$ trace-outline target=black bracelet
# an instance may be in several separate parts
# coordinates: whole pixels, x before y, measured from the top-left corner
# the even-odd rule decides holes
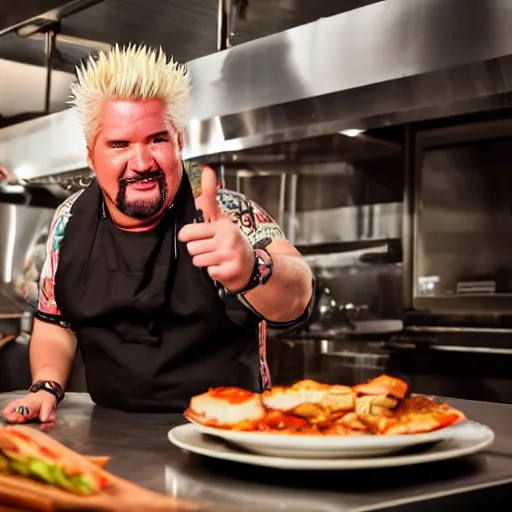
[[[31,393],[35,393],[41,390],[48,392],[57,398],[57,403],[61,402],[65,395],[62,387],[58,383],[54,381],[44,380],[39,380],[30,386],[29,391]]]
[[[265,248],[254,249],[254,265],[250,280],[245,287],[232,293],[236,295],[243,295],[258,286],[266,284],[272,275],[273,271],[273,263],[271,254]],[[266,261],[259,255],[257,251],[265,253],[266,257]]]

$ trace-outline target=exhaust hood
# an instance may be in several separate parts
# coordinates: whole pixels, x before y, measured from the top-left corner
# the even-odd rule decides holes
[[[351,130],[361,130],[512,105],[512,2],[508,0],[385,0],[231,48],[188,63],[193,82],[185,159],[219,159],[219,155]],[[65,111],[0,130],[0,160],[17,178],[32,179],[46,175],[77,170],[86,166],[83,140],[72,111]]]
[[[0,127],[4,122],[10,122],[11,118],[29,113],[42,115],[45,97],[45,80],[46,70],[42,67],[8,60],[0,59]],[[70,73],[54,70],[52,74],[51,104],[53,111],[67,109],[66,101],[69,96],[70,86],[75,77]]]

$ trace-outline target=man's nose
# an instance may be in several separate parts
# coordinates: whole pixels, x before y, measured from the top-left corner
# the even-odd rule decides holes
[[[134,152],[130,164],[131,170],[138,172],[143,172],[149,170],[155,170],[155,162],[150,150],[148,146],[144,144],[134,146]]]

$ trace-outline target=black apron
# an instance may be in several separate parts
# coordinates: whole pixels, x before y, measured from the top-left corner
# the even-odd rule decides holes
[[[98,405],[134,411],[183,411],[192,396],[215,386],[237,386],[258,392],[262,389],[259,368],[258,322],[255,318],[242,325],[231,320],[211,280],[201,269],[194,267],[185,245],[177,240],[177,234],[182,226],[193,221],[197,213],[188,179],[185,174],[175,202],[157,228],[149,232],[135,233],[122,231],[115,227],[103,205],[102,192],[95,180],[74,203],[61,247],[55,281],[55,295],[60,311],[75,333],[83,357],[88,390],[93,401]]]

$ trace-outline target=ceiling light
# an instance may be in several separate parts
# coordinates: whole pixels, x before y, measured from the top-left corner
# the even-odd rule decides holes
[[[357,136],[365,131],[366,130],[358,129],[346,129],[348,130],[343,130],[339,132],[341,134],[346,136],[353,137]]]

